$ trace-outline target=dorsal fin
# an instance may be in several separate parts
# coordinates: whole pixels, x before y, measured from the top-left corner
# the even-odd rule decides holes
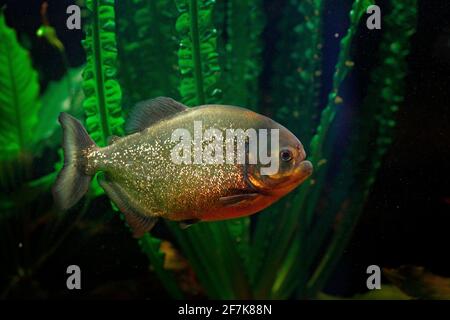
[[[168,97],[157,97],[157,98],[144,101],[137,103],[131,112],[129,117],[125,126],[127,134],[129,134],[141,131],[160,121],[173,115],[186,110],[186,106]]]

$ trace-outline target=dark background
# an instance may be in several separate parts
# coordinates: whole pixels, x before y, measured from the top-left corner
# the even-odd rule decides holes
[[[417,33],[412,39],[411,53],[408,59],[409,71],[406,81],[405,101],[399,113],[395,140],[385,158],[382,166],[379,170],[377,180],[370,195],[361,219],[330,285],[342,288],[351,283],[347,288],[348,292],[355,290],[365,291],[366,267],[373,264],[385,267],[398,267],[402,265],[424,266],[427,270],[440,275],[450,277],[449,243],[450,209],[450,42],[450,3],[446,1],[419,1],[419,9]],[[357,59],[369,55],[370,45],[365,40],[361,38]]]
[[[450,277],[450,264],[448,260],[450,237],[450,161],[450,3],[446,0],[420,0],[419,17],[417,33],[413,38],[411,54],[408,59],[409,71],[407,76],[405,101],[399,113],[395,141],[386,155],[373,189],[352,239],[327,288],[327,292],[347,295],[365,291],[366,266],[374,264],[384,267],[397,267],[405,264],[423,266],[428,270],[439,275]],[[95,283],[107,282],[111,278],[121,278],[120,273],[142,277],[141,285],[151,287],[144,292],[151,296],[155,292],[164,298],[161,288],[155,288],[158,280],[147,277],[146,260],[133,245],[128,233],[119,234],[94,244],[96,253],[78,252],[74,258],[88,277],[84,281],[88,287],[95,287]],[[41,1],[10,0],[6,12],[8,24],[19,32],[20,40],[31,50],[35,68],[39,70],[43,89],[52,80],[59,79],[64,71],[59,54],[43,40],[36,38],[35,33],[41,23],[39,12]],[[84,60],[84,53],[80,43],[82,36],[81,31],[68,31],[65,26],[66,16],[65,9],[72,1],[49,1],[49,18],[66,48],[70,66],[80,66]],[[353,75],[355,82],[367,81],[367,73],[375,60],[371,60],[374,42],[378,35],[370,36],[361,32],[356,44],[356,68]],[[324,52],[325,59],[336,54],[332,35],[338,29],[346,29],[336,18],[347,14],[350,1],[343,1],[341,5],[331,5],[326,18],[325,39],[330,41]],[[266,41],[272,41],[277,37],[276,20],[282,18],[282,8],[285,1],[266,1],[265,8],[268,14],[267,27],[263,35]],[[265,89],[271,75],[270,67],[272,58],[275,53],[267,46],[264,52],[265,68],[262,75],[261,88]],[[54,281],[61,280],[65,284],[65,268],[56,275],[50,271],[42,276]],[[125,254],[114,244],[130,242]],[[68,265],[58,260],[52,263]],[[92,264],[93,258],[96,262],[95,268]]]

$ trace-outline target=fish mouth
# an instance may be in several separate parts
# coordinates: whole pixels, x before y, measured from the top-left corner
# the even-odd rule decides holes
[[[310,176],[311,176],[314,170],[313,166],[311,162],[307,160],[302,160],[304,161],[301,161],[295,171],[295,174],[297,178],[297,183],[301,183],[305,180]]]
[[[292,174],[284,178],[283,181],[279,181],[275,189],[272,188],[266,185],[261,181],[249,174],[247,167],[245,167],[244,174],[244,178],[248,188],[254,193],[257,193],[264,196],[271,196],[279,194],[285,194],[304,182],[308,177],[312,175],[313,171],[313,166],[311,162],[307,160],[302,160],[297,166],[292,173]]]
[[[309,176],[310,175],[313,173],[313,166],[311,162],[307,160],[304,160],[300,162],[299,167],[301,171],[305,174]]]

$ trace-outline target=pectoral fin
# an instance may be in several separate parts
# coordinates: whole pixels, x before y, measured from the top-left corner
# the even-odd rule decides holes
[[[99,175],[99,183],[106,193],[110,198],[117,206],[124,215],[128,224],[133,231],[133,236],[136,238],[142,237],[146,233],[151,230],[157,221],[158,218],[154,217],[150,217],[145,214],[142,209],[137,206],[126,191],[118,184],[107,179],[104,175]]]
[[[230,196],[222,197],[219,200],[221,204],[225,206],[232,207],[252,200],[256,198],[260,194],[256,193],[250,193],[246,194],[239,194]]]

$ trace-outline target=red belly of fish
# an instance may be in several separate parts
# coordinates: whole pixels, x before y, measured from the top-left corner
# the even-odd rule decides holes
[[[279,199],[275,198],[262,196],[248,204],[217,208],[217,209],[206,212],[198,217],[203,221],[217,221],[230,219],[237,218],[250,215],[259,212],[273,203]]]

